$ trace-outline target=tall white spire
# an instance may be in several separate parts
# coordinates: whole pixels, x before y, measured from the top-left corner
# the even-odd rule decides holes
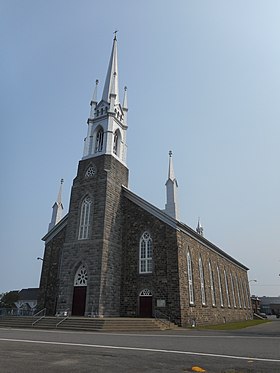
[[[169,163],[168,178],[165,185],[166,185],[166,199],[165,212],[172,217],[178,220],[179,218],[177,195],[178,184],[176,179],[175,176],[172,157],[172,151],[169,151]]]
[[[115,34],[108,67],[102,97],[102,99],[98,102],[97,95],[98,80],[97,79],[92,99],[90,104],[91,106],[90,115],[88,121],[88,126],[87,137],[85,138],[84,145],[83,159],[88,158],[97,157],[106,154],[115,157],[124,164],[126,165],[126,157],[127,147],[126,143],[127,117],[128,108],[127,107],[127,96],[126,87],[124,93],[123,106],[120,101],[118,82],[118,61],[117,46],[116,31]]]
[[[61,179],[60,184],[60,186],[58,194],[57,199],[52,208],[52,216],[51,221],[49,225],[48,230],[49,231],[61,220],[62,216],[63,209],[62,198],[62,186],[64,181],[65,180]]]
[[[119,103],[118,77],[118,62],[117,47],[117,43],[116,32],[115,34],[111,55],[109,62],[106,78],[103,91],[102,99],[106,102],[110,102],[110,94],[115,94],[116,96],[115,100],[115,104]]]

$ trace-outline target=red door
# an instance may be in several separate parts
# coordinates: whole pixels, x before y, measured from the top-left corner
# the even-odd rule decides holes
[[[85,312],[86,293],[87,287],[85,286],[77,286],[75,287],[74,288],[73,298],[72,307],[72,315],[75,316],[84,316]]]
[[[152,296],[140,296],[139,299],[139,316],[145,318],[149,318],[153,317],[152,308]]]

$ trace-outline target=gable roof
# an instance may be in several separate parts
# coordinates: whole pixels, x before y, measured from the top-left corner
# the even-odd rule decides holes
[[[199,234],[193,229],[187,225],[175,219],[168,215],[163,211],[148,202],[134,193],[130,191],[126,186],[122,186],[123,194],[126,198],[134,203],[163,222],[167,224],[178,231],[180,231],[199,242],[211,250],[215,252],[219,255],[227,259],[237,265],[243,269],[247,270],[250,269],[238,261],[222,250],[217,246]]]
[[[41,239],[46,242],[46,243],[52,239],[55,236],[67,225],[68,215],[67,213],[49,232]]]
[[[26,289],[22,289],[18,294],[18,300],[37,300],[38,298],[39,292],[39,288],[28,288]]]

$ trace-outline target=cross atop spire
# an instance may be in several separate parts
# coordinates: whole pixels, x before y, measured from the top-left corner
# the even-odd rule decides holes
[[[116,94],[116,97],[115,104],[119,103],[118,77],[118,67],[117,46],[117,42],[116,35],[117,31],[115,31],[115,37],[114,37],[112,50],[109,62],[106,78],[103,91],[102,99],[106,102],[110,102],[110,94]]]
[[[177,184],[177,182],[175,176],[172,157],[172,152],[170,149],[169,154],[169,164],[168,179],[170,179],[172,181],[176,181]]]

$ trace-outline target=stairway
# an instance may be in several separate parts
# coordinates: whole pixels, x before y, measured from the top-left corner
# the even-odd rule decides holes
[[[105,332],[138,331],[136,332],[145,331],[157,331],[169,329],[173,329],[177,327],[175,324],[171,323],[168,324],[163,321],[151,318],[97,318],[75,317],[62,318],[60,317],[47,317],[39,318],[27,316],[7,316],[0,318],[0,328],[23,328],[46,329],[72,330],[83,331],[101,331]]]

